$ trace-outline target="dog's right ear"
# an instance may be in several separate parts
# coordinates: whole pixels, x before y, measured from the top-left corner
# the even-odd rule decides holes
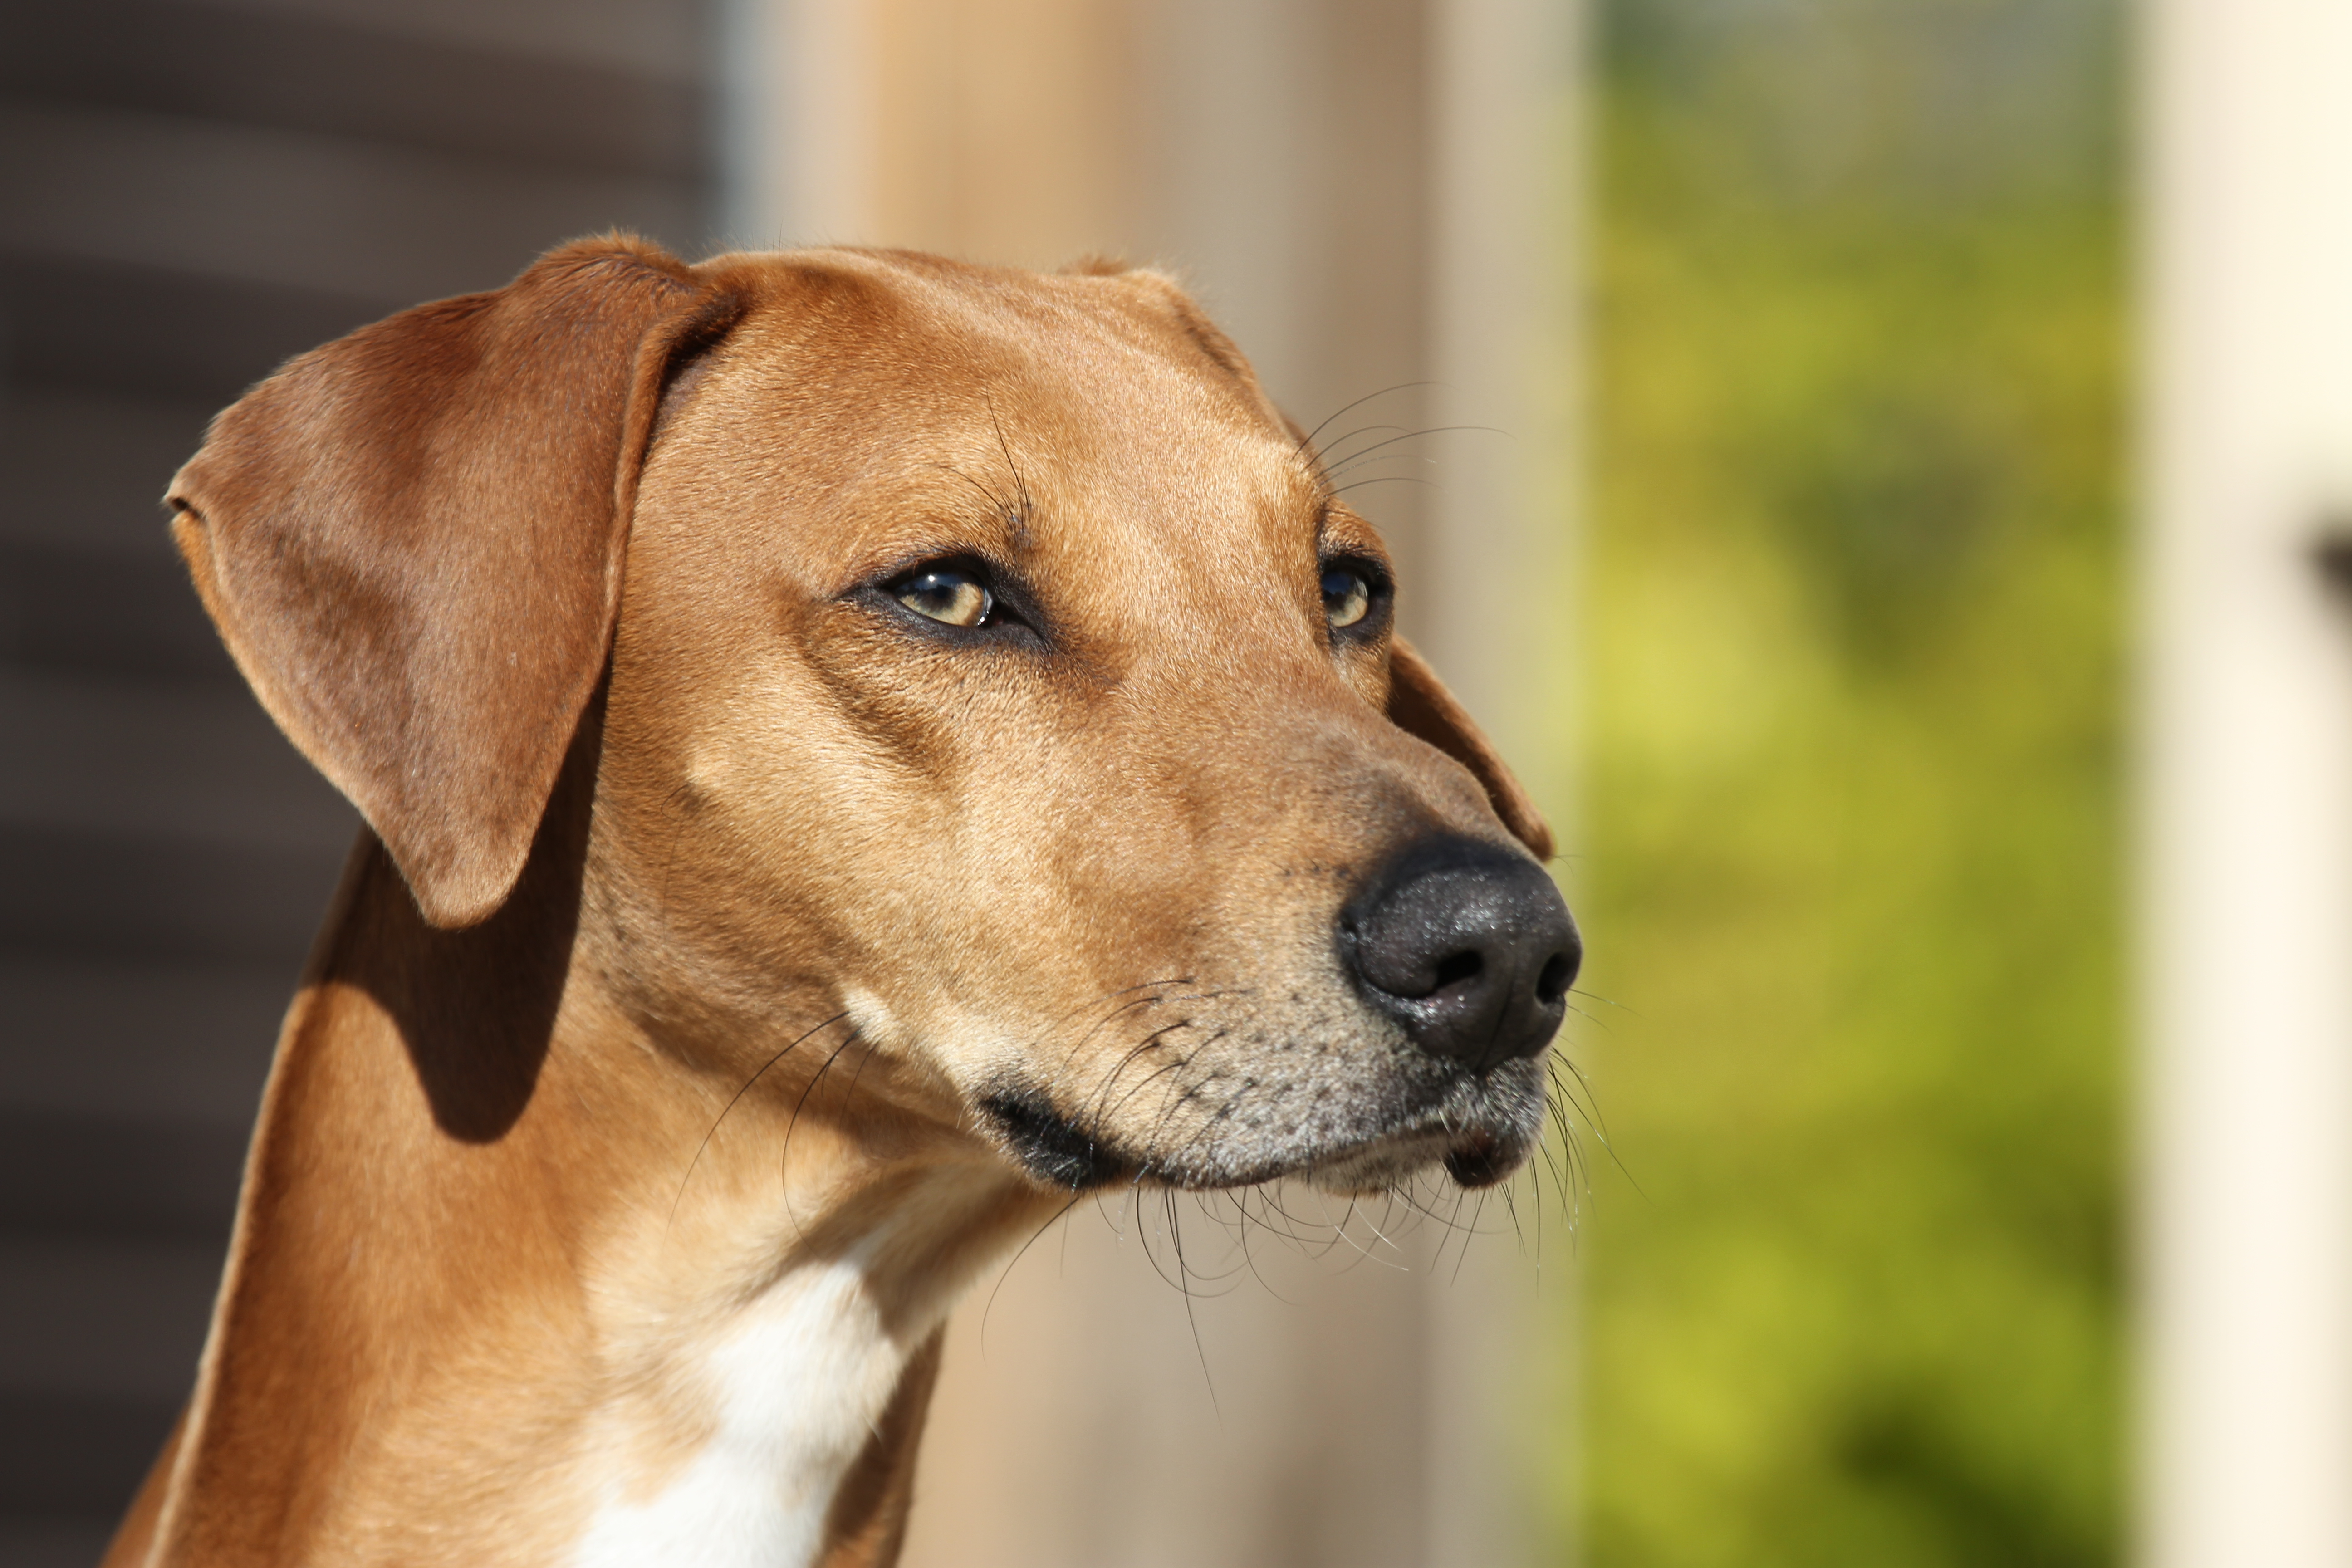
[[[502,289],[411,309],[294,360],[215,418],[202,448],[173,480],[173,531],[207,610],[264,706],[307,757],[357,805],[400,868],[425,917],[441,928],[471,925],[499,908],[520,874],[566,750],[607,658],[636,481],[668,369],[680,355],[716,340],[740,307],[658,248],[617,236],[551,251]]]

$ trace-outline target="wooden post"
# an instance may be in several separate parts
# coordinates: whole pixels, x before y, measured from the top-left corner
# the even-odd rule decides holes
[[[2335,0],[2159,0],[2147,11],[2145,536],[2141,1002],[2147,1049],[2143,1152],[2143,1559],[2154,1568],[2342,1568],[2352,1563],[2352,606],[2314,555],[2352,508],[2352,11]]]
[[[1570,531],[1573,476],[1571,251],[1563,233],[1575,210],[1567,181],[1573,144],[1574,7],[1546,0],[1432,0],[1432,425],[1445,429],[1422,557],[1429,595],[1417,633],[1423,646],[1550,812],[1564,848],[1575,845],[1567,759],[1575,567]],[[1573,1260],[1561,1215],[1538,1227],[1492,1198],[1464,1210],[1485,1233],[1453,1270],[1431,1270],[1425,1343],[1431,1390],[1423,1563],[1508,1565],[1545,1560],[1538,1515],[1571,1484],[1559,1443],[1573,1394]]]

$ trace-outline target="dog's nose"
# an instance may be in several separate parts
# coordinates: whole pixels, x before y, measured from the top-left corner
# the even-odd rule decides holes
[[[1483,1072],[1509,1060],[1537,1055],[1550,1042],[1564,1016],[1566,994],[1581,963],[1581,940],[1559,892],[1541,868],[1520,854],[1467,837],[1444,837],[1416,843],[1390,862],[1342,909],[1339,931],[1343,958],[1369,1000],[1398,1019],[1421,1050]]]

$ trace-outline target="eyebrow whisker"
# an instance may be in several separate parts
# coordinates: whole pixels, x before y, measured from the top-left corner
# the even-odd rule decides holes
[[[1332,423],[1348,413],[1375,399],[1401,391],[1437,384],[1432,380],[1418,380],[1395,384],[1359,398],[1333,412],[1300,438],[1295,451],[1304,453],[1309,450],[1315,438]]]

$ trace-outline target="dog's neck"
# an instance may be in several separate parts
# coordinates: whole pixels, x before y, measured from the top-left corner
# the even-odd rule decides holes
[[[945,1312],[966,1282],[1055,1207],[969,1142],[820,1067],[841,1035],[746,1084],[732,1068],[681,1072],[677,1043],[654,1037],[584,962],[577,859],[539,854],[505,910],[467,932],[432,931],[374,840],[363,835],[282,1038],[252,1157],[227,1278],[194,1398],[149,1520],[156,1551],[114,1562],[562,1562],[613,1564],[888,1562],[894,1553]]]

